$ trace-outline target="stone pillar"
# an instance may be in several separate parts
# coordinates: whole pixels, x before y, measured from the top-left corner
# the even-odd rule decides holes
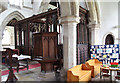
[[[99,43],[99,38],[98,40],[99,36],[98,38],[99,33],[98,35],[100,26],[99,24],[90,24],[88,27],[90,28],[91,34],[91,45],[98,45]]]
[[[63,29],[64,27],[63,41],[63,50],[64,64],[64,70],[66,71],[76,65],[76,26],[79,21],[79,18],[74,16],[67,16],[65,17],[61,17],[61,22]]]
[[[0,51],[2,51],[2,30],[0,30]]]
[[[64,28],[60,26],[60,30],[59,39],[59,44],[63,44],[63,35],[64,31],[63,33],[64,29]]]

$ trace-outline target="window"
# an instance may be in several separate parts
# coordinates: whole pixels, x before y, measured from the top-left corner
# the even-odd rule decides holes
[[[23,6],[28,8],[32,8],[33,2],[33,0],[23,0]]]
[[[5,28],[3,37],[2,41],[2,45],[10,45],[11,44],[11,40],[9,31],[6,29]]]
[[[9,0],[9,4],[13,5],[20,6],[22,2],[22,0]]]

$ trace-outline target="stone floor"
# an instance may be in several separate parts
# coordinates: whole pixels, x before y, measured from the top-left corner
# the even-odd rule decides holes
[[[54,81],[55,82],[60,81],[64,82],[63,81],[67,83],[66,81],[67,77],[68,76],[63,76],[65,75],[61,74],[61,71],[59,75],[57,72],[57,74],[54,72],[45,73],[41,72],[41,67],[36,67],[38,68],[28,69],[30,70],[21,71],[18,73],[16,72],[15,74],[18,79],[17,83],[18,82],[23,82],[21,83],[26,82],[24,83],[29,82],[27,83],[31,82],[35,83],[33,82],[43,82],[43,83],[47,81],[48,81],[51,82],[49,81],[53,82]],[[92,78],[90,83],[102,82],[105,81],[109,83],[110,81],[110,79],[105,78],[107,79],[100,79],[100,76],[98,75],[94,78]],[[5,75],[1,77],[2,82],[5,82],[7,79],[8,75]],[[112,81],[113,80],[114,81],[114,77],[116,73],[117,72],[113,72],[112,76],[113,74],[112,78],[113,77]],[[3,64],[2,69],[3,70],[7,70],[7,69]],[[33,64],[37,62],[31,62],[28,64]],[[120,81],[118,82],[117,80],[117,83],[120,83]]]
[[[15,72],[15,76],[18,78],[18,81],[58,81],[63,80],[61,81],[65,80],[65,78],[61,76],[59,76],[61,75],[54,72],[49,72],[45,73],[41,72],[41,67],[37,67],[37,68],[30,69],[28,70],[18,72],[20,73]],[[4,83],[7,79],[8,75],[3,75],[1,78],[1,79]],[[4,70],[8,70],[8,68],[4,65],[2,65],[2,72]],[[34,64],[37,62],[29,62],[29,64]]]

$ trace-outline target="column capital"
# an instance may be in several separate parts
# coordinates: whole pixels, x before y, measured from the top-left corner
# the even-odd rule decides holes
[[[74,16],[62,16],[64,17],[60,17],[60,23],[62,24],[75,23],[79,23],[79,21],[80,17]]]
[[[100,28],[100,24],[89,24],[88,27],[89,29],[94,30],[95,29],[99,29]]]

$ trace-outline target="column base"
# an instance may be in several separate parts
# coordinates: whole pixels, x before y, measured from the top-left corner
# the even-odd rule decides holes
[[[60,71],[61,77],[61,81],[67,81],[67,71],[63,68],[62,67]]]

